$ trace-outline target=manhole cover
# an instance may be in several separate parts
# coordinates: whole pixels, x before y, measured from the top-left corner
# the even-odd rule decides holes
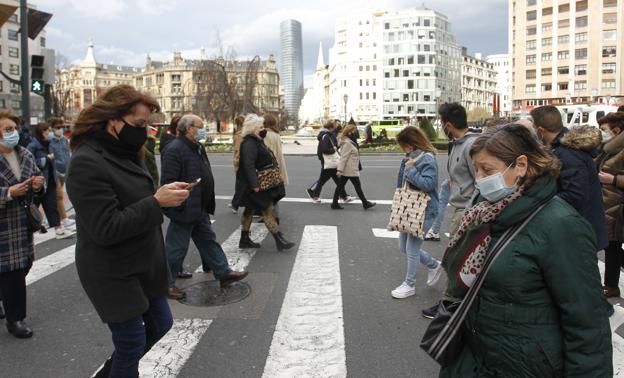
[[[235,282],[222,289],[219,285],[218,281],[205,281],[190,286],[184,289],[186,297],[179,301],[184,304],[194,306],[220,306],[241,301],[250,295],[251,291],[251,287],[246,282]]]

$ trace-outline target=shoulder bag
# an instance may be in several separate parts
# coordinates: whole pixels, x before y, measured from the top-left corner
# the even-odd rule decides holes
[[[27,228],[30,233],[42,231],[42,218],[41,214],[38,209],[33,203],[34,189],[33,191],[32,183],[29,183],[29,187],[24,200],[21,201],[21,205],[24,209],[26,214],[27,220]]]
[[[332,146],[334,149],[334,153],[332,154],[323,154],[323,160],[324,162],[323,169],[337,169],[340,161],[340,155],[337,148],[329,134],[327,134],[322,138],[328,137]]]
[[[268,165],[257,171],[257,175],[259,184],[260,191],[266,191],[284,184],[282,179],[277,161],[273,153],[269,148],[262,144],[264,149],[270,154],[272,159],[272,163]]]
[[[440,301],[437,315],[430,323],[422,339],[420,346],[426,353],[442,366],[446,366],[452,363],[460,354],[464,347],[464,339],[462,331],[462,325],[492,265],[500,254],[519,233],[549,202],[548,201],[537,208],[524,222],[509,229],[502,235],[493,248],[486,256],[482,270],[462,300],[456,302]]]

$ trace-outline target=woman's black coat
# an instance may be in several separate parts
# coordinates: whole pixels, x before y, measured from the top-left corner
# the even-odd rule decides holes
[[[254,192],[252,188],[258,188],[259,184],[256,172],[272,166],[278,167],[277,163],[272,153],[266,146],[262,140],[253,133],[244,137],[241,143],[240,158],[240,164],[237,173],[237,189],[241,194],[240,203],[236,205],[243,207],[249,207],[259,209],[266,209],[271,205],[276,203],[285,196],[285,189],[283,185],[279,187],[270,189],[266,191]]]
[[[78,147],[71,159],[67,175],[67,192],[76,212],[77,235],[76,254],[76,266],[81,283],[103,322],[123,322],[147,312],[150,300],[167,294],[167,269],[161,225],[163,221],[161,208],[153,196],[154,190],[152,179],[145,167],[127,159],[120,158],[111,153],[95,140],[89,140]]]

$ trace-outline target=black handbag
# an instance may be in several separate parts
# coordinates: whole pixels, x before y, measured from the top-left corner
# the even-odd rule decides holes
[[[38,209],[38,207],[33,204],[34,191],[31,183],[29,183],[29,187],[24,200],[22,202],[22,206],[25,211],[27,219],[27,225],[28,231],[32,233],[42,231],[43,228],[42,223],[42,218],[41,214]]]
[[[502,235],[493,248],[486,256],[481,273],[477,277],[464,298],[460,301],[453,302],[447,301],[440,301],[438,307],[438,313],[429,325],[421,341],[420,347],[431,357],[442,366],[446,366],[452,363],[460,354],[464,347],[464,335],[462,329],[463,322],[475,300],[489,270],[498,256],[518,234],[548,202],[546,202],[536,209],[524,222],[509,229]]]

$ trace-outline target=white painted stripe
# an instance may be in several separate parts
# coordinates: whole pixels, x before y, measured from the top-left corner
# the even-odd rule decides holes
[[[621,376],[624,372],[624,339],[620,335],[615,332],[620,325],[624,322],[624,308],[618,305],[614,305],[615,314],[610,317],[610,321],[612,333],[613,359],[613,370],[614,376]]]
[[[47,276],[74,263],[75,257],[75,245],[72,245],[40,259],[35,260],[29,273],[26,277],[26,284],[30,285]]]
[[[450,233],[444,233],[444,235],[448,238],[450,238]]]
[[[160,378],[173,378],[177,376],[182,368],[193,352],[204,334],[212,322],[212,320],[195,319],[185,319],[181,320],[175,320],[172,328],[141,360],[139,366],[139,372],[141,377]]]
[[[47,231],[49,232],[43,234],[38,232],[34,234],[34,244],[37,245],[53,239],[55,239],[56,235],[54,230],[52,229]]]
[[[306,203],[314,204],[310,198],[295,198],[287,197],[280,200],[280,202]],[[369,200],[376,203],[380,205],[391,205],[393,200]],[[219,200],[231,200],[233,196],[217,195],[214,197]],[[321,199],[322,203],[327,204],[331,204],[333,200],[329,199]],[[354,200],[344,205],[355,204],[361,204],[361,200]]]
[[[375,237],[382,238],[399,238],[399,232],[397,231],[390,231],[386,229],[378,228],[373,228],[372,231]]]
[[[333,226],[306,226],[303,235],[293,268],[274,334],[264,370],[263,377],[346,377],[347,374],[343,322],[343,311],[338,247],[337,228]]]
[[[240,239],[240,227],[230,235],[221,245],[228,260],[231,269],[235,271],[244,271],[257,251],[256,249],[241,249],[237,247]],[[251,239],[258,243],[262,242],[268,233],[265,224],[252,223],[250,231],[250,235]],[[198,273],[204,272],[201,265],[194,271]]]

